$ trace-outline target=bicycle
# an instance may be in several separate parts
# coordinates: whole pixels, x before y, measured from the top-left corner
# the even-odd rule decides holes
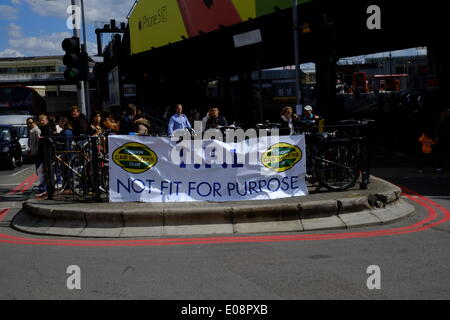
[[[339,138],[337,131],[333,132],[316,132],[317,128],[315,122],[308,121],[301,124],[305,125],[300,128],[296,128],[297,133],[301,133],[305,134],[306,153],[306,181],[312,185],[319,184],[318,188],[323,187],[332,191],[343,191],[355,185],[356,182],[359,177],[359,169],[358,154],[350,143],[351,138]]]

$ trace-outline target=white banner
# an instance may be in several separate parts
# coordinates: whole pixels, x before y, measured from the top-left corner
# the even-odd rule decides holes
[[[165,137],[129,136],[109,136],[110,202],[166,202],[189,201],[228,201],[274,199],[306,195],[308,191],[305,183],[306,165],[305,144],[304,135],[254,138],[235,143],[227,143],[216,140],[184,140],[180,144]]]

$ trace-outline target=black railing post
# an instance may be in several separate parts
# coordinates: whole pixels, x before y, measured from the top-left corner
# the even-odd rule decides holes
[[[94,196],[96,201],[100,201],[100,197],[99,178],[100,180],[99,173],[99,169],[98,142],[98,137],[91,137],[90,140],[91,149],[92,153],[92,162],[91,160],[92,168],[92,185]]]
[[[48,137],[45,137],[43,143],[44,147],[43,160],[43,167],[47,190],[47,195],[49,200],[52,200],[54,195],[54,183],[55,185],[54,176],[54,171],[52,165],[52,158],[54,155],[54,149],[50,140]]]
[[[370,122],[363,125],[363,145],[361,149],[363,153],[361,161],[362,169],[362,181],[360,185],[360,189],[364,190],[367,189],[369,183],[370,177],[370,149],[369,144]]]

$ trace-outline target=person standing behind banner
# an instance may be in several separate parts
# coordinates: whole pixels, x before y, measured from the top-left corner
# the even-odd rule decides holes
[[[176,130],[181,130],[185,129],[192,130],[192,127],[187,117],[182,113],[183,109],[182,105],[178,104],[177,106],[176,104],[176,113],[170,118],[168,126],[168,133],[171,137]]]
[[[295,114],[294,113],[292,107],[288,106],[287,106],[282,109],[280,116],[281,120],[280,135],[291,135],[295,134],[295,126],[294,124],[297,119],[297,115]]]
[[[206,122],[206,130],[211,129],[213,129],[219,127],[224,127],[228,125],[226,119],[222,116],[219,115],[219,108],[217,107],[211,107],[209,111],[209,117],[207,121]]]
[[[91,120],[91,124],[89,128],[89,135],[92,136],[97,136],[103,133],[104,131],[102,127],[102,113],[99,111],[95,111],[92,115]]]
[[[37,174],[39,178],[39,193],[34,195],[37,197],[45,197],[47,194],[47,187],[45,179],[44,170],[44,165],[43,160],[45,157],[45,138],[53,137],[56,128],[53,128],[53,124],[50,123],[47,115],[41,114],[38,118],[39,124],[39,128],[41,132],[38,147],[38,155],[36,163],[37,168]]]
[[[80,109],[78,106],[72,106],[71,109],[71,116],[69,119],[72,125],[73,129],[73,135],[76,137],[80,137],[78,136],[89,134],[89,124],[84,115],[81,114]]]
[[[211,110],[210,108],[208,112],[202,120],[202,131],[205,131],[206,129],[206,124],[211,115]]]
[[[35,121],[34,118],[31,117],[26,120],[26,124],[29,131],[28,147],[30,151],[29,150],[28,158],[30,161],[34,161],[36,162],[38,154],[38,148],[41,131]],[[39,167],[36,167],[36,171],[37,169]]]
[[[321,118],[317,115],[313,114],[313,108],[310,106],[308,105],[304,107],[304,111],[303,114],[301,118],[302,121],[309,121],[318,120]]]
[[[72,151],[73,133],[71,125],[66,117],[60,117],[59,125],[62,129],[59,135],[59,142],[63,143],[62,152],[63,150],[62,157],[66,163],[70,163],[71,159],[72,159],[70,151]],[[69,180],[73,180],[72,173],[67,166],[63,166],[62,169],[63,180],[64,184],[62,188],[62,194],[67,195],[72,193],[69,186]]]
[[[134,122],[136,119],[137,111],[137,107],[133,104],[129,104],[127,107],[125,116],[124,116],[120,122],[119,129],[119,134],[123,135],[127,135],[131,132],[134,132],[135,128],[134,127]]]

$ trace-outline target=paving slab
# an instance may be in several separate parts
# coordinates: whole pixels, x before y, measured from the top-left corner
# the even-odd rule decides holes
[[[188,225],[166,226],[163,227],[163,236],[198,235],[225,234],[233,234],[233,228],[232,224],[203,224],[201,225]]]
[[[64,236],[79,236],[83,230],[86,226],[86,223],[82,221],[76,220],[59,220],[55,219],[55,222],[47,231],[48,234]]]
[[[378,217],[382,223],[391,223],[410,216],[415,213],[415,208],[404,200],[400,198],[398,201],[394,202],[383,208],[377,209],[371,209],[372,214]]]
[[[279,232],[299,232],[304,231],[302,224],[300,220],[292,220],[288,221],[274,221],[258,222],[238,223],[233,225],[234,233],[256,233]]]
[[[379,218],[372,214],[370,210],[364,210],[364,211],[342,214],[340,214],[339,217],[344,223],[347,228],[363,227],[373,225],[381,224],[382,222]]]
[[[312,231],[325,230],[344,229],[347,227],[346,226],[342,220],[337,216],[331,216],[329,217],[325,217],[309,219],[302,219],[302,223],[304,231]]]
[[[123,227],[120,236],[123,237],[159,237],[163,236],[163,226],[152,226],[154,227],[148,226],[142,227],[136,226],[132,226],[134,227]]]

